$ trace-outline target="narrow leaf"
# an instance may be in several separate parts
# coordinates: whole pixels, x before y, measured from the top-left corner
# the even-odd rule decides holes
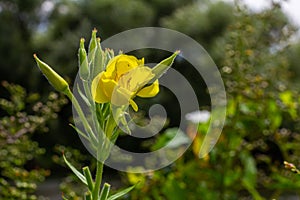
[[[80,85],[77,85],[77,89],[79,94],[88,107],[91,107],[91,102],[90,104],[88,97],[87,99],[86,95],[84,95],[79,86]]]
[[[71,127],[75,129],[77,133],[89,141],[90,141],[90,138],[87,136],[79,129],[72,124],[69,124]]]
[[[85,166],[87,167],[83,167],[83,173],[87,181],[88,186],[89,190],[89,191],[93,191],[94,185],[92,178],[91,171],[90,173],[89,167]]]
[[[100,200],[107,200],[108,195],[110,190],[110,185],[107,183],[105,183],[102,188],[100,195]]]
[[[65,162],[75,175],[86,185],[87,185],[87,181],[84,175],[79,172],[71,163],[70,164],[63,153],[63,158]]]
[[[85,200],[92,200],[92,196],[90,192],[87,192],[84,197]]]
[[[136,184],[121,191],[109,197],[107,200],[114,200],[121,197],[122,196],[123,196],[128,193],[133,189],[134,189],[134,187],[139,183]]]

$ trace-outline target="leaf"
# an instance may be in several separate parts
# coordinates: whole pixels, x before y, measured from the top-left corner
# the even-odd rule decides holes
[[[90,141],[90,138],[87,136],[79,129],[72,124],[69,124],[72,128],[76,130],[76,132],[87,140]]]
[[[89,100],[86,96],[87,95],[84,95],[80,88],[78,84],[77,83],[77,88],[78,92],[83,100],[89,108],[90,106],[91,108],[91,104]]]
[[[122,196],[123,196],[129,192],[133,189],[134,189],[134,187],[139,183],[136,184],[121,191],[109,197],[107,200],[114,200]]]
[[[70,164],[63,153],[63,158],[65,162],[75,175],[86,185],[87,185],[87,182],[85,176],[78,171],[71,163]]]
[[[88,193],[87,191],[87,195],[86,193],[84,197],[85,199],[86,200],[92,200],[92,196],[89,191]]]
[[[106,182],[102,188],[100,195],[100,200],[107,200],[108,194],[109,196],[110,186],[111,188],[110,184],[107,183]]]
[[[88,187],[90,191],[93,191],[94,185],[94,184],[91,173],[88,166],[84,167],[83,168],[83,173],[87,181]]]

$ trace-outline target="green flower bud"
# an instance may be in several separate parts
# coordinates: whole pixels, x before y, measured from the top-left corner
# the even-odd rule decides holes
[[[65,94],[68,95],[70,91],[68,83],[58,74],[49,66],[45,63],[40,60],[39,59],[36,55],[37,54],[34,54],[34,58],[36,61],[39,68],[43,74],[48,80],[49,82],[56,90]]]
[[[95,54],[95,62],[93,72],[93,77],[92,77],[93,79],[96,75],[105,70],[104,55],[103,51],[102,50],[100,42],[100,38],[97,38],[97,48]]]
[[[84,38],[81,38],[80,41],[80,46],[78,52],[79,69],[79,74],[81,78],[81,79],[86,80],[88,80],[90,72],[89,74],[89,71],[88,62],[87,58],[87,54],[84,46],[84,42],[85,42]]]
[[[94,51],[97,46],[97,38],[96,33],[97,35],[97,29],[93,29],[92,34],[92,35],[89,45],[89,54],[90,54]]]
[[[155,75],[150,82],[153,82],[162,76],[170,67],[173,63],[175,59],[180,52],[178,49],[177,51],[176,51],[169,57],[165,59],[159,63],[152,69],[152,73]]]

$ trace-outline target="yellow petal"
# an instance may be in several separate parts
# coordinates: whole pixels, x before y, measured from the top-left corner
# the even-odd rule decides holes
[[[131,98],[129,102],[135,112],[139,111],[138,110],[138,107],[136,103],[135,103]]]
[[[109,61],[106,68],[106,73],[107,77],[109,77],[115,79],[116,74],[119,77],[131,70],[137,67],[142,64],[143,64],[144,60],[143,59],[139,60],[136,57],[122,54],[117,56],[116,56]]]
[[[144,58],[140,59],[136,62],[138,62],[138,66],[143,66],[144,64]]]
[[[111,99],[112,94],[116,87],[117,87],[117,83],[114,80],[110,79],[103,78],[100,80],[100,84],[103,88],[102,89],[105,95],[110,99]]]
[[[112,77],[113,75],[114,72],[115,74],[115,67],[117,60],[123,55],[119,55],[114,57],[110,60],[109,61],[106,67],[106,71],[105,73],[107,77]]]
[[[137,96],[145,98],[148,97],[153,97],[158,94],[159,90],[159,84],[157,79],[154,83],[149,86],[142,88],[137,94]]]
[[[131,95],[132,97],[132,92],[129,91],[124,88],[120,87],[115,87],[117,88],[113,91],[111,99],[111,103],[118,106],[124,105],[128,105],[130,101]]]
[[[120,77],[130,71],[139,66],[139,62],[137,58],[133,56],[124,55],[119,57],[116,63],[116,68],[117,76]]]
[[[91,88],[92,96],[95,101],[95,102],[100,103],[104,103],[109,101],[109,97],[104,93],[103,86],[101,83],[102,82],[101,79],[102,75],[103,77],[103,72],[102,72],[99,74],[93,79]]]
[[[135,92],[139,89],[145,85],[152,79],[154,75],[152,73],[150,68],[146,67],[142,66],[144,67],[139,67],[132,70],[125,74],[119,79],[118,84],[123,87],[130,91]]]

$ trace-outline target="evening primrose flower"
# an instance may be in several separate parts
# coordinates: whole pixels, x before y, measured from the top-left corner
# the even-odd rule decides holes
[[[129,103],[136,112],[138,110],[138,106],[133,100],[134,97],[137,96],[145,98],[150,97],[154,97],[159,91],[159,87],[158,80],[156,80],[148,86],[145,86],[156,76],[152,72],[151,68],[144,66],[144,59],[138,59],[133,56],[121,54],[111,59],[107,65],[106,70],[100,73],[93,79],[92,84],[92,95],[95,102],[99,103],[103,103],[110,102],[114,105],[120,106],[125,105]]]

